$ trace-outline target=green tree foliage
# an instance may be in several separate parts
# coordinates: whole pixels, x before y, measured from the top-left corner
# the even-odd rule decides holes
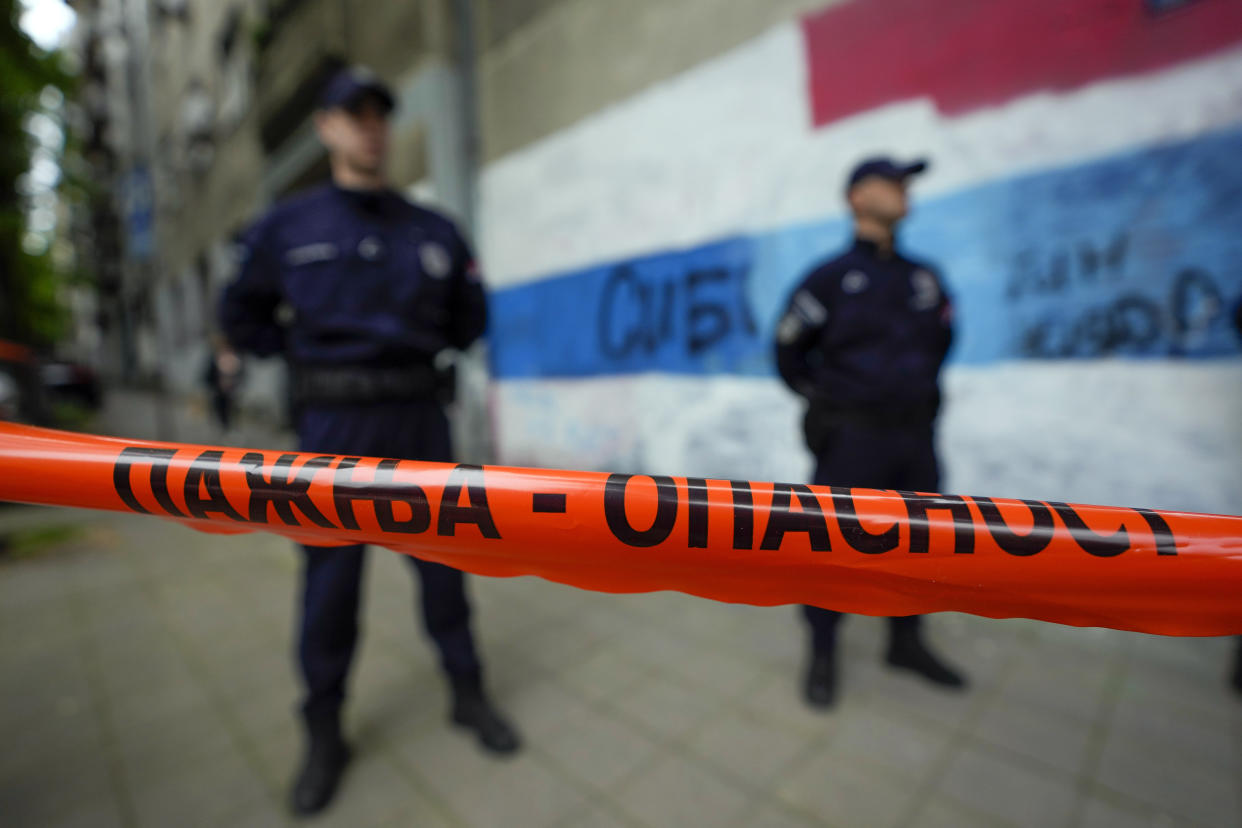
[[[64,314],[58,303],[59,276],[47,252],[34,256],[23,249],[22,241],[26,229],[24,200],[19,190],[19,182],[30,166],[33,139],[25,131],[26,116],[38,109],[40,93],[49,85],[66,91],[70,83],[57,54],[44,52],[19,27],[20,4],[14,0],[0,0],[0,338],[35,344],[51,344],[63,328]]]

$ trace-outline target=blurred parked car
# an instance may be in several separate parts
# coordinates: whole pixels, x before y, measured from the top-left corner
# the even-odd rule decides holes
[[[41,394],[35,368],[37,364],[33,350],[23,345],[0,339],[0,420],[33,422],[38,420],[36,408]]]
[[[38,370],[42,385],[50,400],[74,402],[90,408],[98,408],[102,402],[101,384],[94,370],[87,366],[76,362],[60,360],[50,360],[43,363]]]
[[[6,369],[0,366],[0,421],[18,421],[21,410],[21,399],[20,386],[16,378]]]
[[[0,420],[15,420],[42,425],[54,425],[70,412],[65,406],[96,410],[102,403],[102,386],[94,369],[75,361],[42,356],[26,345],[0,339]]]

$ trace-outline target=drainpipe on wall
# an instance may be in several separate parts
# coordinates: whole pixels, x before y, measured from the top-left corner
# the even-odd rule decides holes
[[[456,34],[456,61],[459,78],[458,90],[463,160],[462,171],[463,178],[462,187],[465,196],[462,219],[467,228],[473,232],[475,228],[478,172],[480,161],[477,95],[477,50],[475,40],[472,0],[453,0],[453,21]]]
[[[452,0],[452,16],[455,33],[455,60],[460,166],[461,219],[468,236],[477,238],[477,186],[481,162],[477,80],[477,57],[472,0]],[[490,382],[487,350],[489,343],[485,340],[471,348],[458,362],[459,403],[454,425],[463,459],[481,464],[497,462],[497,437],[494,418],[495,404],[494,390]]]

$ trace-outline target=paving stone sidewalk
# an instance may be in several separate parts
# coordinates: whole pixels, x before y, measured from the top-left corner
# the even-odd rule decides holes
[[[334,808],[310,824],[360,826],[1087,826],[1242,825],[1242,703],[1223,683],[1233,645],[1228,639],[1177,639],[947,614],[930,622],[934,642],[969,672],[974,686],[963,696],[941,692],[881,666],[884,622],[858,616],[844,625],[842,700],[833,714],[814,714],[800,705],[796,689],[804,639],[793,609],[723,605],[672,593],[619,596],[583,592],[531,578],[471,580],[479,630],[494,692],[525,734],[528,750],[511,760],[493,760],[446,723],[446,692],[416,622],[408,567],[396,554],[374,549],[369,562],[364,628],[347,721],[356,754]],[[288,542],[264,535],[213,537],[152,517],[78,513],[0,506],[0,527],[71,523],[75,534],[30,556],[0,562],[0,826],[286,825],[284,802],[298,747],[291,635],[298,559]],[[155,437],[149,397],[114,401],[101,430]],[[176,412],[180,440],[214,439],[192,412]],[[288,437],[251,424],[244,441],[275,445]]]

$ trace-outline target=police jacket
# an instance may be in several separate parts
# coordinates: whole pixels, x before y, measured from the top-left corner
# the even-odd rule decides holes
[[[932,406],[938,402],[938,374],[951,340],[951,304],[933,268],[912,260],[895,251],[883,251],[873,242],[857,238],[849,251],[814,268],[794,290],[776,331],[776,363],[782,379],[797,393],[817,404],[839,409],[882,410],[888,407]]]
[[[223,331],[235,347],[264,355],[284,353],[294,365],[381,366],[427,362],[443,348],[465,348],[481,335],[486,327],[486,297],[469,249],[451,221],[433,211],[413,205],[394,191],[352,191],[329,184],[279,204],[247,231],[240,242],[238,275],[221,296],[220,319]]]

